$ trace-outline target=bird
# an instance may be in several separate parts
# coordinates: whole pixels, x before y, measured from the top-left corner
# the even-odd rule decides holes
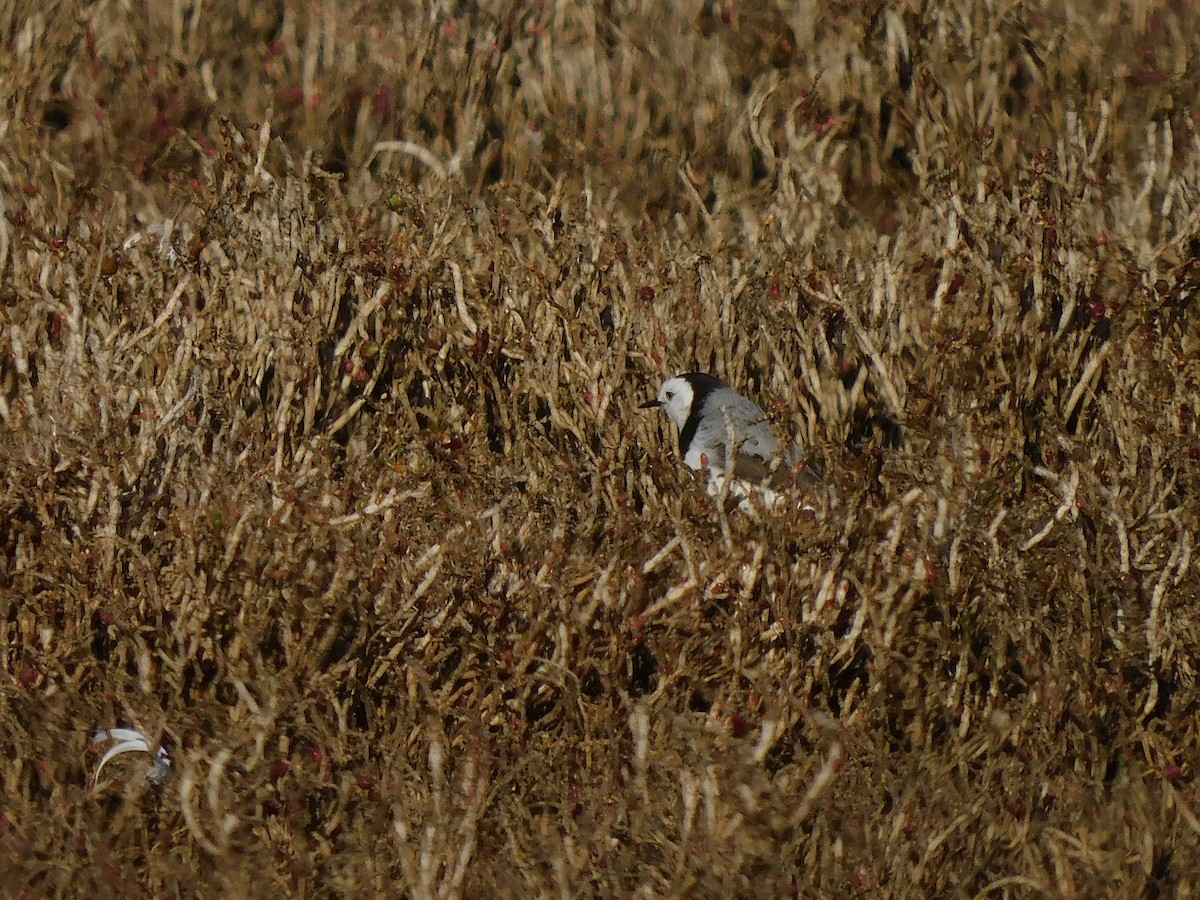
[[[154,760],[148,773],[151,782],[158,784],[165,782],[173,773],[173,763],[165,744],[160,744],[155,750],[151,751],[151,741],[141,730],[127,728],[111,728],[97,731],[93,739],[93,746],[98,749],[106,744],[111,745],[98,764],[92,779],[93,783],[97,783],[101,772],[108,762],[118,756],[129,752],[153,752]]]
[[[769,507],[776,507],[782,499],[778,491],[798,482],[810,483],[814,480],[806,465],[803,453],[794,445],[784,452],[772,430],[767,414],[756,404],[713,375],[697,371],[669,378],[662,385],[655,400],[641,404],[640,409],[661,409],[678,428],[680,453],[686,466],[694,470],[708,469],[708,494],[715,496],[725,491],[742,498],[742,508],[746,511],[749,496],[756,492]]]

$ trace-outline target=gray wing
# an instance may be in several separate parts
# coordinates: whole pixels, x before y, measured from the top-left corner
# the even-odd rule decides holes
[[[791,443],[786,451],[782,450],[765,413],[751,401],[731,391],[734,396],[721,404],[728,407],[738,443],[732,467],[733,476],[754,482],[767,483],[771,488],[782,489],[793,486],[809,489],[823,480],[820,473],[806,458],[802,448]],[[745,423],[739,431],[738,422]]]
[[[780,447],[765,413],[756,405],[744,397],[735,394],[735,400],[728,406],[736,440],[738,453],[761,458],[769,462],[779,455]]]
[[[767,482],[771,488],[781,489],[791,486],[809,488],[821,481],[820,475],[813,470],[798,447],[791,446],[783,453],[766,415],[756,404],[728,388],[713,392],[706,405],[718,414],[708,416],[695,435],[699,447],[720,448],[722,469],[737,478],[756,483]],[[731,461],[728,444],[731,426],[736,447]]]
[[[779,445],[772,431],[766,415],[758,406],[726,386],[712,393],[706,403],[706,419],[697,433],[710,446],[717,445],[726,447],[731,429],[739,452],[769,460],[779,453]]]

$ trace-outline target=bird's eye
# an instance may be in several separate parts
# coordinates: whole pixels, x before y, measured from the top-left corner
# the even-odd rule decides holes
[[[666,392],[665,397],[668,401],[673,399],[674,397],[674,393],[672,392]]]

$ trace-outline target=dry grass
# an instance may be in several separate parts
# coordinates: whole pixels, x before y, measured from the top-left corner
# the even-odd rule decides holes
[[[700,4],[634,0],[600,3],[271,4],[220,0],[203,4],[9,3],[0,19],[0,628],[0,880],[34,895],[221,896],[790,896],[1189,896],[1200,887],[1200,810],[1197,803],[1200,479],[1200,23],[1184,3]],[[717,508],[678,463],[666,424],[635,410],[666,374],[711,368],[773,410],[780,431],[803,436],[830,475],[820,514],[749,519]],[[146,756],[122,757],[92,786],[94,729],[135,724],[171,747],[177,776],[161,788],[145,781]]]

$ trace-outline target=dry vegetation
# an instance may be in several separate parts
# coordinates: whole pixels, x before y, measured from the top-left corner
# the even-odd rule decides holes
[[[789,4],[699,1],[335,3],[10,3],[0,7],[0,715],[0,883],[40,896],[568,896],[1185,896],[1200,888],[1198,533],[1200,529],[1200,24],[1186,2]],[[784,512],[757,522],[717,507],[678,462],[666,422],[635,410],[666,374],[712,369],[772,410],[781,433],[801,434],[829,474],[817,516]],[[171,749],[175,778],[151,784],[145,754],[120,757],[94,786],[93,731],[136,725]]]

